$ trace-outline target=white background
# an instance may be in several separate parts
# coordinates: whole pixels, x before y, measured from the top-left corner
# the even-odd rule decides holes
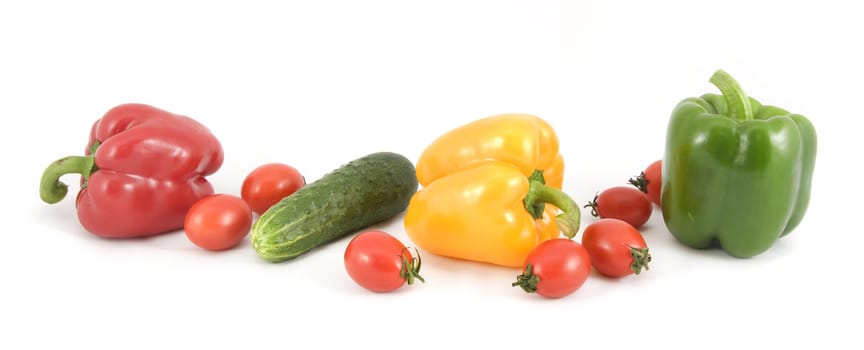
[[[0,256],[0,348],[292,348],[311,346],[453,348],[660,348],[851,347],[860,331],[861,286],[860,172],[854,166],[861,154],[862,10],[852,2],[729,1],[311,1],[307,2],[57,1],[4,2],[0,7],[0,113],[3,117],[4,182],[3,241]],[[91,123],[116,104],[141,101],[206,123],[224,145],[225,163],[211,179],[218,192],[238,195],[244,175],[259,164],[276,161],[292,164],[312,181],[345,162],[378,150],[396,151],[415,161],[426,144],[443,132],[474,119],[504,112],[526,112],[543,117],[556,128],[567,163],[565,190],[583,204],[599,190],[621,184],[663,154],[666,121],[673,107],[683,98],[717,91],[707,80],[718,67],[734,75],[750,96],[810,117],[820,136],[811,207],[800,227],[762,256],[741,261],[717,251],[694,251],[677,243],[664,227],[658,210],[643,231],[654,257],[650,271],[615,281],[593,274],[580,290],[564,299],[548,300],[509,286],[519,271],[423,255],[426,282],[386,294],[369,293],[352,283],[341,264],[346,238],[287,263],[273,264],[259,259],[246,241],[235,249],[217,254],[196,248],[181,231],[150,239],[121,241],[101,240],[79,228],[71,195],[55,206],[40,202],[37,189],[42,170],[54,159],[83,152]],[[408,242],[400,217],[377,226]],[[583,228],[594,220],[585,208]]]

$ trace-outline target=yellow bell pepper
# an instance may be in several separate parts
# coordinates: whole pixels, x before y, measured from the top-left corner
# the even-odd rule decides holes
[[[547,185],[560,189],[562,187],[564,172],[564,160],[559,151],[559,141],[554,129],[544,120],[531,114],[502,114],[476,120],[456,128],[442,135],[431,143],[422,153],[416,165],[417,178],[420,185],[424,186],[441,177],[449,175],[474,162],[489,159],[495,159],[515,165],[526,176],[530,176],[536,170],[542,171]]]
[[[559,236],[562,231],[570,239],[577,233],[580,223],[580,208],[560,189],[563,178],[563,159],[558,152],[558,139],[550,125],[536,116],[520,114],[509,114],[484,118],[455,129],[437,139],[425,150],[417,164],[418,181],[424,186],[412,198],[406,211],[404,222],[406,233],[416,246],[436,255],[513,267],[521,267],[527,254],[540,243]],[[552,181],[547,184],[547,174],[551,175]]]

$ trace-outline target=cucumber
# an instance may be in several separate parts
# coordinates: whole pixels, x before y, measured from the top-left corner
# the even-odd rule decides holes
[[[252,226],[250,236],[251,245],[259,256],[271,262],[280,262],[291,259],[332,241],[393,217],[406,209],[411,197],[419,190],[415,167],[412,162],[400,154],[389,152],[378,152],[353,160],[326,174],[316,181],[302,187],[265,211]]]

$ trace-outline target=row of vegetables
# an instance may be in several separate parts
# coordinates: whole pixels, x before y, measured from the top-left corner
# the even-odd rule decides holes
[[[734,79],[720,69],[709,80],[722,92],[684,99],[674,109],[667,129],[665,154],[624,185],[607,188],[582,207],[563,190],[565,163],[554,128],[544,119],[530,114],[503,114],[477,119],[448,131],[429,143],[415,163],[396,152],[377,152],[347,162],[309,184],[298,169],[284,163],[261,164],[244,178],[239,196],[216,192],[208,180],[223,164],[222,145],[206,127],[194,119],[142,104],[124,104],[111,109],[93,124],[84,155],[61,158],[44,169],[39,195],[47,203],[57,203],[65,197],[69,187],[59,179],[66,174],[80,174],[80,187],[75,203],[79,222],[87,232],[109,239],[134,238],[183,231],[191,242],[206,250],[218,251],[235,248],[248,236],[256,255],[275,263],[287,261],[344,237],[352,236],[344,251],[344,265],[349,278],[368,290],[384,293],[422,280],[420,253],[521,269],[510,285],[545,297],[560,298],[578,290],[594,270],[612,279],[639,274],[650,267],[651,253],[640,230],[658,206],[667,229],[680,243],[693,248],[721,248],[735,258],[758,256],[797,227],[807,210],[816,152],[816,132],[806,117],[760,103],[746,95]],[[408,245],[389,233],[369,228],[403,213]],[[580,230],[583,207],[599,218]]]

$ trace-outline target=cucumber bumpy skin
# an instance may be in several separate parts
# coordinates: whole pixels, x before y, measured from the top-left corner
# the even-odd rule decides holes
[[[284,198],[262,214],[252,227],[250,235],[251,245],[259,256],[271,262],[280,262],[291,259],[332,241],[393,217],[406,209],[411,198],[419,190],[415,167],[412,162],[400,154],[389,152],[380,152],[370,154],[347,163]]]

